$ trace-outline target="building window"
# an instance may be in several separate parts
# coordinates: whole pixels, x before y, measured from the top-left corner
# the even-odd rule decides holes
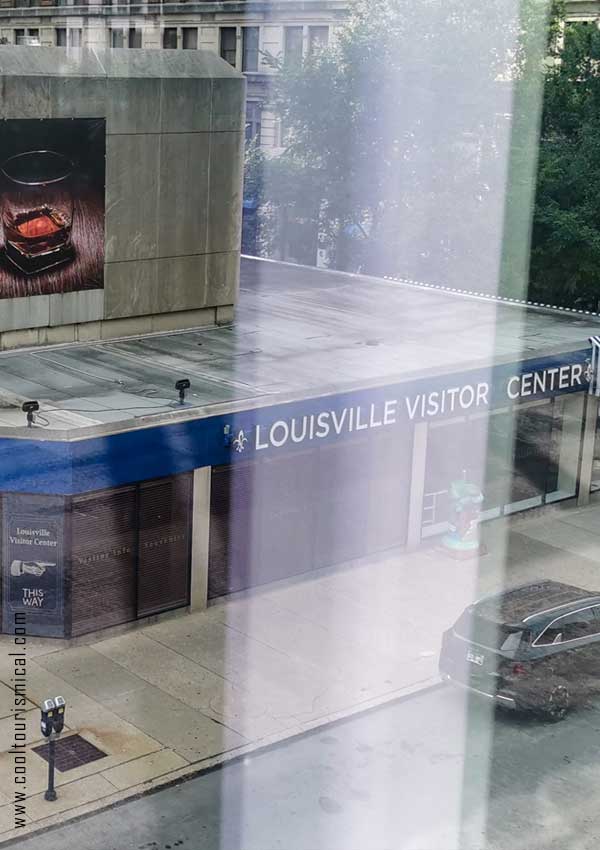
[[[237,32],[235,27],[222,27],[220,30],[220,56],[231,65],[235,67],[236,65],[237,53]]]
[[[285,27],[284,60],[286,64],[298,64],[301,62],[303,53],[303,28],[300,26]]]
[[[124,48],[124,29],[110,29],[110,42],[112,48]]]
[[[223,59],[235,68],[237,56],[237,32],[235,27],[221,27],[221,31],[220,35],[221,43],[220,47],[221,59]]]
[[[250,142],[256,139],[260,144],[261,129],[262,105],[257,102],[248,102],[246,108],[246,113],[245,134],[246,142]]]
[[[242,71],[249,72],[254,72],[258,71],[259,37],[259,27],[242,27],[242,33],[243,37],[242,42]]]
[[[67,46],[67,31],[65,27],[60,27],[55,29],[55,42],[56,46],[65,47]]]
[[[131,48],[138,49],[142,47],[142,30],[134,27],[130,27],[128,34],[128,47]]]
[[[69,47],[77,48],[81,47],[82,43],[82,28],[71,28],[68,32],[68,39]]]
[[[291,130],[289,125],[285,119],[281,117],[278,121],[278,130],[276,138],[279,147],[285,147],[289,145],[291,138]]]
[[[14,32],[15,45],[26,45],[33,46],[40,45],[39,28],[34,28],[26,29],[16,29]]]
[[[312,53],[324,49],[328,46],[329,36],[329,26],[311,26],[309,29],[309,51]]]
[[[141,48],[142,44],[142,34],[141,30],[134,27],[130,27],[127,32],[123,29],[111,29],[111,47],[116,48],[122,48],[126,47],[133,48]]]
[[[163,30],[163,49],[177,49],[177,27],[168,27]]]
[[[182,27],[182,45],[183,49],[197,49],[198,43],[198,27]]]

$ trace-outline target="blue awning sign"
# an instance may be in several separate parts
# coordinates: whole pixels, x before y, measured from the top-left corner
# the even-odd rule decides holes
[[[420,377],[400,383],[318,396],[230,413],[144,427],[103,436],[67,441],[39,440],[28,437],[0,439],[0,491],[70,495],[99,490],[206,467],[228,464],[249,458],[258,460],[275,452],[280,453],[352,438],[358,433],[382,433],[396,428],[405,430],[415,423],[472,414],[589,389],[589,349],[518,363],[496,365],[455,374]]]

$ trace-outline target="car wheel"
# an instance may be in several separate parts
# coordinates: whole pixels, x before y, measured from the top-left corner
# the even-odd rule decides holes
[[[564,719],[570,707],[570,695],[566,686],[562,685],[556,685],[551,689],[545,709],[545,714],[551,722],[558,722]]]

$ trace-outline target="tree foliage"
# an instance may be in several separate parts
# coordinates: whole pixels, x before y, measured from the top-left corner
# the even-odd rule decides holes
[[[270,58],[277,74],[273,100],[286,130],[285,153],[269,167],[280,172],[267,177],[270,196],[280,201],[279,181],[286,172],[294,176],[293,206],[303,200],[304,206],[334,241],[334,263],[339,266],[354,262],[371,271],[447,275],[449,265],[463,266],[470,253],[473,221],[482,221],[482,208],[490,203],[491,183],[503,177],[497,170],[497,116],[507,110],[509,93],[498,81],[518,59],[514,44],[519,21],[509,14],[513,4],[507,0],[489,0],[485,5],[458,0],[356,0],[353,15],[329,49],[313,53],[296,65],[287,65],[282,57]],[[499,209],[487,217],[498,221]],[[453,273],[459,278],[465,268],[456,268]]]
[[[600,31],[595,23],[573,23],[566,27],[560,60],[547,69],[545,85],[536,198],[532,238],[530,294],[536,301],[596,310],[600,299]]]
[[[531,267],[531,292],[537,299],[584,298],[583,288],[596,289],[598,243],[595,175],[600,166],[597,150],[597,29],[576,27],[570,30],[560,62],[555,61],[561,47],[563,0],[489,0],[485,3],[457,0],[356,0],[352,17],[326,50],[315,51],[294,66],[281,57],[267,57],[276,72],[272,101],[284,127],[284,152],[277,158],[251,156],[249,174],[259,175],[262,207],[272,212],[266,250],[273,251],[286,238],[282,230],[310,224],[313,240],[318,230],[329,238],[333,266],[402,275],[472,289],[524,296]],[[539,122],[544,78],[546,78],[541,143]]]

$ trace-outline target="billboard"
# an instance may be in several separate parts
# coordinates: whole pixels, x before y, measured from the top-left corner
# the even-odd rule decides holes
[[[17,621],[26,625],[26,634],[62,636],[64,632],[64,507],[62,500],[51,497],[33,499],[18,495],[6,495],[3,501],[2,591],[3,601],[3,630],[11,634]]]
[[[101,288],[103,284],[104,244],[105,119],[7,119],[0,122],[0,210],[2,229],[2,245],[0,251],[0,298],[11,298]]]

